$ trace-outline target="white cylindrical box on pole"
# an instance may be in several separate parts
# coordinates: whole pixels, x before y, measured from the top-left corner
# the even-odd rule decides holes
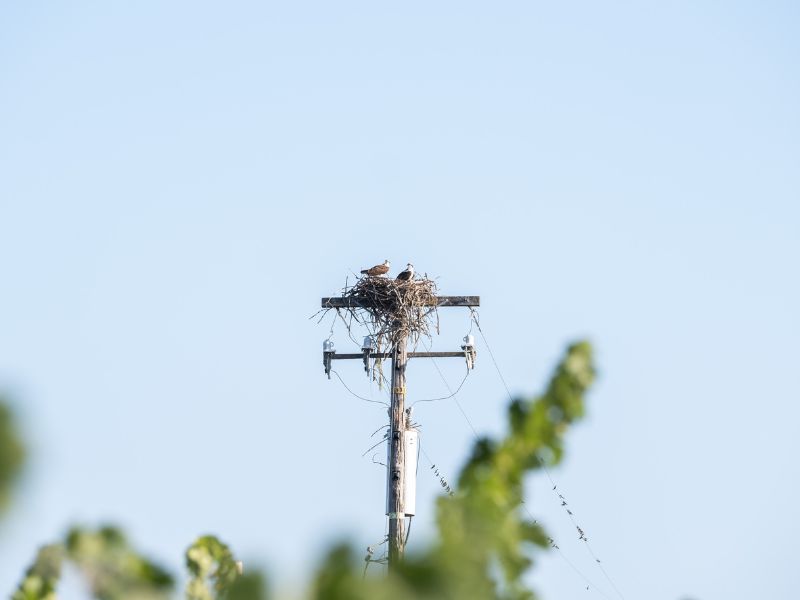
[[[419,438],[419,432],[414,429],[409,429],[404,432],[404,472],[405,480],[403,506],[405,516],[414,516],[416,505],[416,485],[418,462]],[[386,503],[386,514],[390,514],[389,499],[389,480],[392,475],[388,466],[390,458],[390,449],[391,439],[387,444],[387,474]]]
[[[406,516],[415,516],[417,468],[419,445],[419,434],[417,430],[411,429],[404,431],[405,471],[404,510]]]

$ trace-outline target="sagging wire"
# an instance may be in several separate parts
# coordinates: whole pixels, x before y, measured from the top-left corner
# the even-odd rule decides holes
[[[327,340],[329,341],[332,339],[337,319],[336,315],[334,314],[332,319],[328,337]],[[324,314],[323,317],[324,319]]]
[[[361,457],[363,458],[368,453],[372,450],[381,445],[387,441],[387,437],[384,437],[383,439],[372,446],[363,453],[362,453]]]
[[[459,384],[456,390],[448,395],[443,397],[438,398],[422,399],[414,401],[410,406],[411,407],[419,403],[426,402],[432,402],[445,400],[456,397],[454,396],[459,393],[470,374],[470,369],[467,369],[464,377]]]
[[[361,396],[352,391],[343,380],[336,370],[331,370],[332,373],[336,375],[337,378],[345,388],[348,392],[357,398],[367,402],[373,403],[380,404],[388,408],[390,406],[387,402],[366,398]]]
[[[383,425],[382,425],[377,429],[370,435],[371,438],[383,429],[388,429],[390,426],[386,424],[385,424]]]
[[[576,529],[580,540],[584,542],[586,548],[597,566],[616,593],[622,599],[626,599],[606,570],[601,561],[594,552],[584,531],[577,522],[571,509],[567,508],[568,504],[564,496],[558,491],[557,486],[544,460],[536,453],[536,458],[546,475],[552,487],[552,492],[558,497],[560,504]],[[513,402],[513,397],[498,364],[479,322],[479,315],[474,308],[470,306],[471,318],[478,330],[508,396],[509,401]],[[560,549],[551,538],[551,545],[561,553]],[[591,584],[599,592],[605,596],[602,590]],[[525,507],[529,517],[534,520],[529,510]],[[581,576],[587,581],[587,577]]]
[[[389,425],[384,424],[374,431],[369,437],[373,439],[375,435],[383,430],[384,432],[382,439],[377,443],[372,446],[368,449],[362,454],[362,458],[369,452],[383,443],[387,440],[388,434]],[[380,465],[387,468],[386,464],[376,459],[379,453],[374,453],[371,458],[371,462],[374,464]]]
[[[451,395],[460,412],[467,422],[472,430],[476,438],[479,437],[477,431],[470,420],[457,398],[455,396],[457,392],[454,392],[444,376],[435,359],[431,357],[431,360],[440,377]],[[427,350],[430,351],[430,347],[424,344]]]
[[[341,320],[345,327],[349,338],[354,344],[358,345],[358,342],[353,338],[351,330],[352,322],[352,314],[350,314],[350,320],[349,324],[342,315],[339,308],[329,309],[331,308],[324,308],[310,317],[313,318],[318,314],[323,313],[318,322],[319,323],[322,321],[329,310],[334,310],[334,324],[337,318]],[[332,336],[333,330],[333,325],[332,323],[330,335],[328,339]]]

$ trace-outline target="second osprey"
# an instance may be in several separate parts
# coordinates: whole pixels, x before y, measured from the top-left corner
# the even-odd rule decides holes
[[[412,264],[408,262],[406,269],[399,274],[396,279],[398,281],[404,282],[413,280],[414,276],[414,268]]]

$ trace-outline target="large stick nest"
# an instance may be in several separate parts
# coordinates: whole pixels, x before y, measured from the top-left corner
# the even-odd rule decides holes
[[[433,330],[438,333],[437,288],[434,280],[424,277],[405,282],[383,277],[375,277],[366,276],[358,279],[353,286],[345,286],[342,296],[358,300],[358,306],[338,310],[349,313],[349,322],[354,321],[366,327],[376,342],[378,351],[387,350],[402,338],[406,338],[411,345],[416,345],[421,337],[431,338]]]

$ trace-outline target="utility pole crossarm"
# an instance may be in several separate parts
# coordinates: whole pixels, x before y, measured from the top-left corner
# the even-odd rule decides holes
[[[480,306],[480,300],[479,296],[435,296],[435,305],[432,301],[430,306],[447,307],[476,307]],[[324,297],[321,300],[321,308],[367,308],[371,307],[368,301],[359,298],[347,297]]]

